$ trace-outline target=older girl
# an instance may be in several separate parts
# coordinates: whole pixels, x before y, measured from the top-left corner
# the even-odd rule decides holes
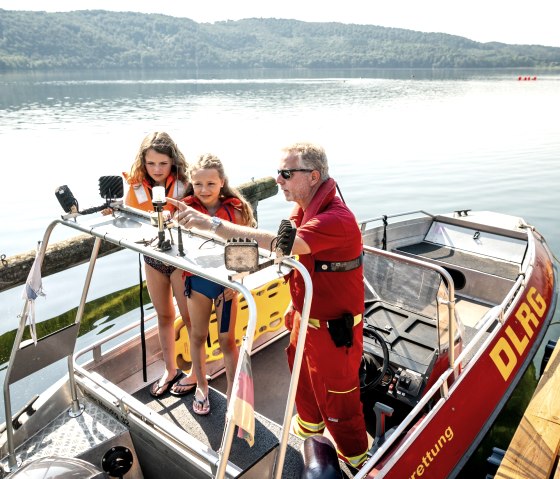
[[[188,166],[183,155],[176,144],[166,132],[153,132],[144,138],[129,173],[123,173],[130,187],[125,198],[125,204],[146,211],[153,211],[152,198],[152,188],[156,186],[165,186],[166,196],[179,199],[184,198],[188,186],[187,175]],[[166,393],[172,385],[181,378],[182,372],[176,365],[174,342],[175,344],[174,322],[177,317],[173,301],[173,294],[188,331],[190,327],[186,299],[184,295],[184,281],[182,277],[182,271],[149,257],[144,256],[147,287],[158,318],[158,331],[165,368],[160,379],[151,385],[150,394],[155,397],[159,397]],[[169,203],[164,208],[172,213],[175,207]]]

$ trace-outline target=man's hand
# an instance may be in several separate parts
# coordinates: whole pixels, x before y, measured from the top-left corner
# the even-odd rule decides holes
[[[174,220],[180,225],[188,229],[195,228],[202,230],[208,230],[212,227],[211,217],[203,213],[197,211],[191,207],[180,201],[169,197],[165,199],[178,209],[174,215]]]

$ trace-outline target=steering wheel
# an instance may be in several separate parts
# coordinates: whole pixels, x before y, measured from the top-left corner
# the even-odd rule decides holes
[[[370,391],[381,382],[387,371],[389,364],[389,353],[387,345],[385,341],[380,334],[373,328],[364,328],[363,354],[359,371],[360,389],[362,394]],[[373,347],[373,343],[380,346],[383,354],[382,358],[378,358],[378,349]]]

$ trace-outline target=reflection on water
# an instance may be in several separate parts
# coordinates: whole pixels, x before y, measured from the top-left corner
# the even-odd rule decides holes
[[[371,70],[348,71],[266,71],[250,72],[116,72],[0,74],[2,165],[9,174],[3,185],[3,207],[0,211],[0,254],[10,255],[34,249],[48,223],[62,213],[54,195],[55,188],[66,183],[84,208],[99,204],[98,177],[127,171],[147,131],[168,130],[190,162],[198,154],[210,150],[222,158],[233,185],[276,173],[279,146],[305,138],[323,144],[329,156],[331,174],[338,182],[345,200],[360,219],[420,209],[436,213],[468,208],[498,211],[521,216],[542,232],[557,257],[560,250],[560,225],[557,220],[560,197],[560,123],[556,119],[560,106],[560,74],[536,71],[537,81],[518,82],[519,71]],[[134,286],[138,279],[137,256],[123,257],[119,252],[110,263],[101,258],[101,280],[93,279],[87,325],[80,333],[80,345],[107,329],[138,318]],[[44,279],[47,301],[38,301],[40,328],[50,328],[60,321],[71,320],[81,292],[72,288],[83,281],[83,266],[70,273]],[[0,329],[0,341],[4,350],[13,337],[21,302],[21,292],[10,291],[0,294],[4,312]],[[275,231],[291,209],[281,195],[259,204],[259,226]],[[13,388],[20,405],[31,395],[29,386],[20,381]],[[54,380],[48,377],[33,382],[38,392]],[[544,340],[560,336],[559,325],[552,326]],[[526,380],[533,384],[535,371],[530,371]],[[51,241],[62,239],[56,228]],[[542,347],[535,361],[541,363]],[[56,377],[65,371],[58,366]]]

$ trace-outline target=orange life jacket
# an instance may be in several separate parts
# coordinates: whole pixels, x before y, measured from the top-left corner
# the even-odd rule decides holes
[[[123,172],[123,175],[129,186],[124,202],[127,205],[145,211],[153,211],[152,196],[152,186],[146,178],[140,183],[131,183],[128,177],[128,174]],[[185,195],[186,191],[186,187],[185,183],[176,180],[175,175],[170,175],[167,177],[165,189],[167,197],[178,199],[182,199]],[[174,213],[175,207],[169,203],[164,206],[164,209]]]

